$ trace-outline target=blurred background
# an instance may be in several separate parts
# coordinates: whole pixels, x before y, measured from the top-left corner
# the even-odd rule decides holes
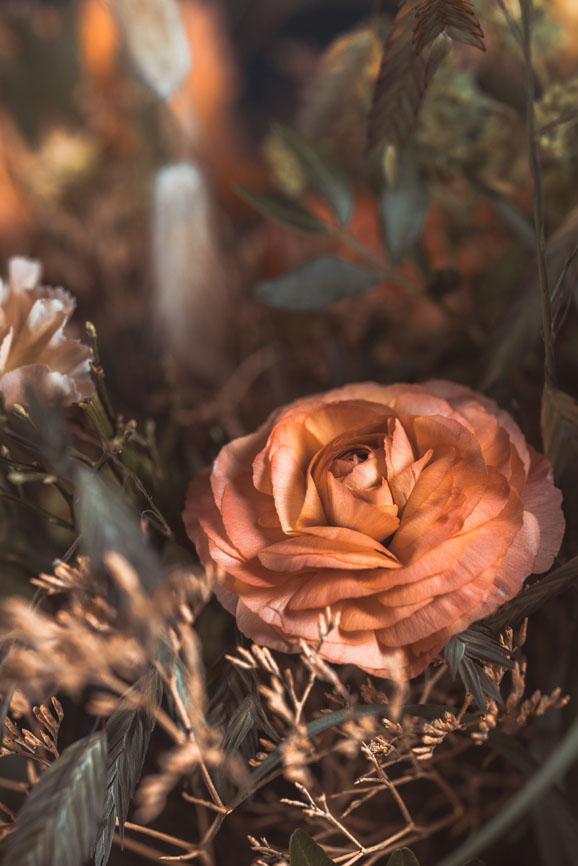
[[[411,144],[413,180],[384,217],[382,161],[367,155],[367,120],[384,40],[396,3],[361,0],[180,0],[179,36],[151,13],[123,14],[102,0],[31,2],[0,3],[0,252],[4,263],[11,254],[27,254],[42,259],[47,283],[65,285],[79,300],[78,326],[88,317],[97,327],[110,390],[126,413],[166,414],[176,376],[183,419],[191,436],[198,435],[228,385],[228,418],[212,417],[211,437],[227,437],[249,429],[271,408],[297,395],[360,379],[417,380],[436,374],[493,389],[502,402],[531,396],[540,361],[532,256],[531,197],[525,145],[523,68],[518,49],[497,4],[482,0],[475,5],[486,35],[486,52],[457,43],[427,92]],[[274,123],[285,123],[321,148],[345,174],[354,198],[346,239],[295,230],[264,217],[237,194],[238,185],[262,192],[276,188],[304,201],[327,223],[327,208],[311,189]],[[304,312],[257,300],[254,287],[327,252],[360,263],[377,262],[392,278],[349,299]],[[542,126],[574,108],[577,94],[576,11],[570,2],[539,3],[536,29],[539,121]],[[570,121],[542,137],[547,193],[547,229],[557,240],[551,255],[563,262],[573,241],[578,132]],[[559,344],[564,381],[576,378],[573,310]],[[162,83],[163,54],[189,50],[182,81]],[[388,250],[388,219],[408,234]],[[157,53],[160,72],[147,73],[146,60]]]

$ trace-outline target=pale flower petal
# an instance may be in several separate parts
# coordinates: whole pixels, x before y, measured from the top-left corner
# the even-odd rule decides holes
[[[41,267],[38,262],[16,257],[9,262],[9,281],[3,285],[0,309],[0,326],[2,330],[0,348],[0,392],[6,405],[27,404],[29,391],[35,391],[48,400],[69,404],[90,397],[94,389],[90,374],[91,351],[88,347],[66,335],[65,330],[75,306],[74,300],[63,289],[54,289],[39,285]]]

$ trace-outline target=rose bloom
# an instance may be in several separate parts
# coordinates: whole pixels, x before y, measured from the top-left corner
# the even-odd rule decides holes
[[[0,392],[6,405],[11,407],[14,403],[27,404],[29,390],[38,391],[46,400],[57,400],[65,405],[90,396],[94,389],[90,376],[91,349],[79,342],[66,336],[64,330],[75,307],[75,300],[63,289],[39,286],[42,266],[37,262],[22,258],[12,258],[9,264],[9,280],[0,284]]]
[[[211,468],[191,483],[184,514],[185,525],[203,563],[219,567],[225,574],[224,585],[217,590],[221,602],[235,614],[240,630],[255,642],[284,651],[297,651],[300,638],[314,645],[319,639],[319,613],[329,605],[339,622],[322,644],[321,654],[330,661],[353,664],[376,675],[410,678],[420,673],[451,637],[517,594],[528,574],[548,570],[561,544],[564,528],[560,491],[554,487],[550,463],[527,444],[516,423],[491,400],[463,386],[435,379],[422,385],[355,384],[295,402],[272,415],[257,431],[224,446]]]

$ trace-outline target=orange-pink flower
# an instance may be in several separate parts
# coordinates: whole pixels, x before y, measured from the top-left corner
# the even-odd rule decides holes
[[[203,563],[219,566],[225,573],[224,584],[218,591],[221,602],[236,615],[239,630],[258,643],[289,652],[298,649],[298,640],[317,643],[319,612],[329,605],[340,623],[325,639],[321,654],[333,662],[352,663],[377,675],[413,677],[421,672],[449,638],[517,594],[528,574],[548,570],[560,546],[564,529],[560,491],[554,487],[550,463],[529,446],[514,421],[491,400],[463,386],[435,379],[422,385],[355,384],[298,401],[273,414],[258,431],[225,445],[211,468],[191,483],[183,517]]]

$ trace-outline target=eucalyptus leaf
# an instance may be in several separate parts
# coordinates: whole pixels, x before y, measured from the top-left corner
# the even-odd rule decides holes
[[[387,862],[387,866],[420,866],[419,862],[416,857],[410,849],[405,846],[394,851]]]
[[[25,801],[17,816],[15,828],[3,845],[2,866],[57,866],[83,866],[90,855],[103,810],[107,751],[107,735],[101,731],[78,741],[63,751],[61,755],[42,775]]]
[[[316,216],[305,208],[298,201],[280,193],[260,193],[238,186],[237,191],[242,198],[266,217],[306,233],[319,234],[329,234],[329,228]]]
[[[346,176],[336,164],[314,144],[296,130],[281,124],[275,124],[275,130],[283,142],[292,152],[299,162],[314,187],[330,206],[342,226],[346,225],[350,219],[352,208],[352,197],[350,185]]]
[[[154,551],[145,545],[136,512],[124,497],[121,490],[103,479],[101,475],[84,467],[78,467],[76,515],[80,529],[84,551],[89,555],[93,564],[98,567],[102,565],[106,554],[112,551],[119,553],[134,567],[146,590],[151,590],[157,585],[163,572],[160,561]]]
[[[290,866],[334,866],[334,861],[332,861],[318,844],[303,830],[297,828],[292,835],[290,841]]]
[[[321,256],[290,272],[274,280],[259,283],[255,290],[257,297],[271,306],[285,310],[304,311],[321,309],[336,301],[359,293],[368,289],[380,281],[379,275],[349,261],[331,256]]]
[[[421,236],[429,203],[428,192],[415,159],[409,151],[404,151],[398,158],[395,174],[395,183],[388,186],[380,198],[381,214],[386,245],[392,262],[395,266],[404,259]]]

